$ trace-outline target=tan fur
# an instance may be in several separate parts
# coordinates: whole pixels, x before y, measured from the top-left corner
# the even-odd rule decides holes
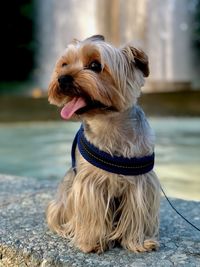
[[[117,242],[127,249],[134,252],[141,252],[153,250],[158,248],[158,243],[160,188],[158,180],[153,170],[145,175],[131,176],[124,176],[106,172],[90,164],[82,157],[77,149],[76,153],[77,175],[71,168],[60,185],[55,200],[51,201],[47,210],[47,219],[49,227],[60,235],[68,238],[80,249],[84,252],[102,252],[112,246]],[[100,149],[109,153],[126,157],[143,156],[151,154],[154,149],[154,136],[142,110],[135,104],[140,94],[140,89],[144,82],[144,77],[149,74],[147,57],[144,53],[132,47],[125,47],[118,49],[105,42],[101,36],[95,36],[81,42],[77,41],[70,45],[62,57],[58,61],[53,74],[49,89],[49,99],[51,103],[61,106],[72,98],[59,92],[58,77],[65,74],[72,75],[79,90],[89,95],[91,99],[101,101],[104,105],[115,107],[116,111],[110,111],[102,109],[94,109],[79,116],[84,125],[86,138]],[[85,67],[90,61],[98,59],[104,67],[100,73],[95,73]],[[63,62],[67,63],[67,67],[62,67]]]

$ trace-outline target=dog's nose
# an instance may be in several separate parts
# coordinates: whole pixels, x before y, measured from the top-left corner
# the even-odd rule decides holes
[[[59,77],[58,80],[60,86],[64,88],[65,87],[72,83],[73,81],[73,77],[70,75],[63,75]]]

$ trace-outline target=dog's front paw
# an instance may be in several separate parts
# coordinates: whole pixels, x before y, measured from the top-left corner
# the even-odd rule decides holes
[[[148,252],[157,250],[159,247],[159,242],[158,242],[155,240],[147,239],[149,240],[145,240],[143,244],[137,244],[130,242],[132,243],[123,244],[122,246],[127,249],[133,252],[137,253],[144,252]]]
[[[79,244],[78,247],[82,252],[87,253],[95,253],[100,254],[104,252],[104,251],[108,249],[108,246],[104,245],[104,246],[99,245],[95,245],[91,246],[93,245],[83,244]]]
[[[151,251],[153,251],[158,250],[159,246],[159,242],[158,241],[149,239],[150,240],[146,240],[145,239],[144,244],[143,246],[146,252]]]

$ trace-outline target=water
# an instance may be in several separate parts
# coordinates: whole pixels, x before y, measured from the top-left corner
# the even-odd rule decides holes
[[[79,123],[65,122],[35,122],[31,123],[18,123],[0,124],[0,173],[12,174],[22,176],[34,177],[38,179],[50,178],[55,179],[61,179],[70,165],[70,155],[71,143],[75,133],[79,126]],[[200,200],[200,118],[187,119],[185,118],[151,118],[150,122],[156,133],[156,162],[155,169],[167,194],[170,196],[188,199]]]

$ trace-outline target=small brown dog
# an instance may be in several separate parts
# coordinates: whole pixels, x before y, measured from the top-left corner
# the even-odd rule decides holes
[[[144,171],[144,167],[150,163],[141,164],[140,160],[151,155],[151,161],[154,148],[154,136],[142,110],[136,104],[146,77],[149,75],[148,59],[144,52],[131,46],[116,48],[104,41],[104,37],[98,34],[83,41],[75,40],[69,45],[61,58],[57,62],[49,88],[49,102],[62,107],[61,116],[65,119],[77,116],[82,122],[85,140],[101,152],[111,157],[110,161],[124,158],[127,163],[119,168],[124,168],[121,172],[109,171],[94,164],[87,160],[80,151],[80,147],[76,147],[76,169],[71,168],[60,185],[56,199],[50,202],[47,212],[47,219],[49,227],[60,235],[67,237],[80,249],[84,252],[102,252],[117,242],[130,251],[137,252],[150,251],[159,247],[157,242],[159,223],[160,187],[158,179],[152,169]],[[109,163],[101,158],[102,164],[110,164],[117,168],[117,164]],[[139,166],[135,165],[135,161],[139,160]],[[133,165],[129,163],[133,158]],[[125,171],[133,169],[130,173]]]

